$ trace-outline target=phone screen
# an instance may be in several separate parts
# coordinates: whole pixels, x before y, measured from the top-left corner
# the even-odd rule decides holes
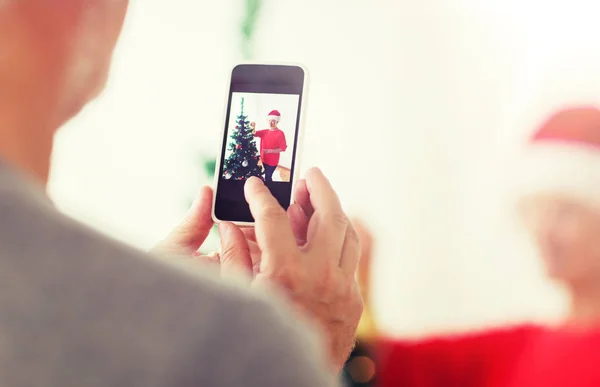
[[[245,223],[252,223],[254,220],[244,196],[244,185],[246,180],[253,176],[261,178],[282,207],[286,209],[290,206],[300,123],[305,76],[304,70],[299,66],[253,64],[236,66],[232,73],[223,141],[219,165],[214,207],[214,215],[217,220]]]

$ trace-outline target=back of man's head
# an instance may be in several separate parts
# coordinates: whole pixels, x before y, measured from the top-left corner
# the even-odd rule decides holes
[[[121,29],[127,5],[127,0],[0,0],[0,114],[6,115],[15,110],[21,114],[34,115],[46,121],[43,126],[56,128],[75,114],[102,89],[105,83],[112,53]]]

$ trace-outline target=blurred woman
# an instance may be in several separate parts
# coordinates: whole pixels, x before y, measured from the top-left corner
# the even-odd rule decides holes
[[[594,107],[575,107],[558,112],[540,127],[528,143],[520,174],[518,210],[529,232],[539,248],[549,277],[566,288],[570,296],[570,309],[564,323],[557,327],[523,325],[459,336],[433,338],[421,341],[379,340],[377,384],[383,387],[399,386],[406,387],[505,387],[600,386],[600,370],[597,360],[600,356],[600,110]],[[367,231],[359,229],[363,238],[371,239]]]

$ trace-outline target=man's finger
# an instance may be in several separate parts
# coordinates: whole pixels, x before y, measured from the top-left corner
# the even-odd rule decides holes
[[[259,268],[261,257],[261,252],[257,242],[256,241],[256,236],[254,227],[245,227],[241,229],[245,237],[248,244],[251,258],[252,262],[253,270],[255,274],[259,272]]]
[[[210,187],[203,187],[184,219],[165,239],[156,246],[155,250],[159,252],[171,252],[183,254],[191,254],[199,249],[204,242],[213,226],[212,213],[212,202],[213,192]]]
[[[349,275],[355,276],[357,272],[359,263],[361,256],[361,245],[358,233],[352,223],[349,223],[347,228],[339,264],[341,269]]]
[[[230,223],[220,223],[218,227],[221,241],[220,263],[221,269],[221,275],[224,277],[242,275],[248,276],[252,275],[252,264],[249,247],[244,235],[238,227]]]
[[[314,208],[313,208],[310,200],[310,196],[305,179],[299,179],[295,185],[293,197],[295,203],[299,204],[304,212],[309,219],[314,212]]]
[[[261,270],[265,270],[270,267],[279,263],[272,260],[278,260],[285,259],[291,256],[291,252],[297,248],[295,238],[288,218],[286,213],[279,203],[260,179],[253,177],[248,179],[245,185],[245,196],[255,221],[255,233],[258,244],[262,252]]]
[[[295,203],[288,208],[287,212],[290,222],[292,230],[296,239],[297,246],[304,246],[307,241],[307,230],[308,226],[309,218],[305,213],[302,207],[299,204]]]
[[[306,214],[303,209],[299,204],[295,203],[289,206],[287,211],[287,215],[290,221],[290,224],[298,246],[302,246],[306,244],[307,238],[308,225],[310,218]]]
[[[255,229],[254,227],[243,227],[241,229],[245,236],[247,240],[251,241],[256,242],[256,238]]]
[[[373,249],[373,237],[371,232],[366,226],[363,222],[358,219],[353,219],[352,222],[357,233],[361,244],[361,255],[359,267],[359,273],[367,273],[370,269],[370,264],[372,259]]]
[[[341,206],[340,200],[328,180],[319,169],[313,168],[306,173],[306,182],[312,206],[315,211],[309,222],[308,233],[308,245],[310,249],[316,248],[320,250],[321,254],[315,254],[314,256],[322,255],[328,257],[334,257],[339,258],[341,253],[349,223],[348,219]]]
[[[207,255],[205,255],[198,253],[193,255],[192,259],[197,262],[199,262],[211,265],[218,266],[220,265],[220,258],[218,253],[215,252]]]
[[[361,245],[361,249],[360,260],[358,268],[357,279],[365,303],[368,303],[370,296],[370,291],[371,287],[370,283],[371,273],[371,265],[373,254],[374,245],[373,240],[373,236],[371,232],[364,223],[354,218],[353,223],[358,234]]]

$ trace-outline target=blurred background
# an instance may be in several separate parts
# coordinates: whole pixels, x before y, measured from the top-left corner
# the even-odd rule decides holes
[[[600,101],[600,25],[595,19],[600,8],[591,1],[473,0],[345,0],[263,0],[253,39],[253,60],[300,62],[308,67],[311,77],[301,169],[319,165],[331,179],[349,213],[363,218],[375,233],[377,249],[372,268],[373,315],[386,334],[415,336],[532,319],[549,321],[562,314],[563,295],[544,280],[535,253],[513,216],[510,198],[511,163],[523,139],[549,112],[563,104]],[[220,145],[228,72],[234,63],[242,60],[240,25],[246,11],[244,0],[147,0],[132,2],[108,87],[104,95],[57,135],[50,190],[58,205],[69,214],[129,244],[148,250],[183,217],[200,186],[213,183],[203,164],[215,157]],[[207,249],[215,249],[214,235],[208,242]]]

